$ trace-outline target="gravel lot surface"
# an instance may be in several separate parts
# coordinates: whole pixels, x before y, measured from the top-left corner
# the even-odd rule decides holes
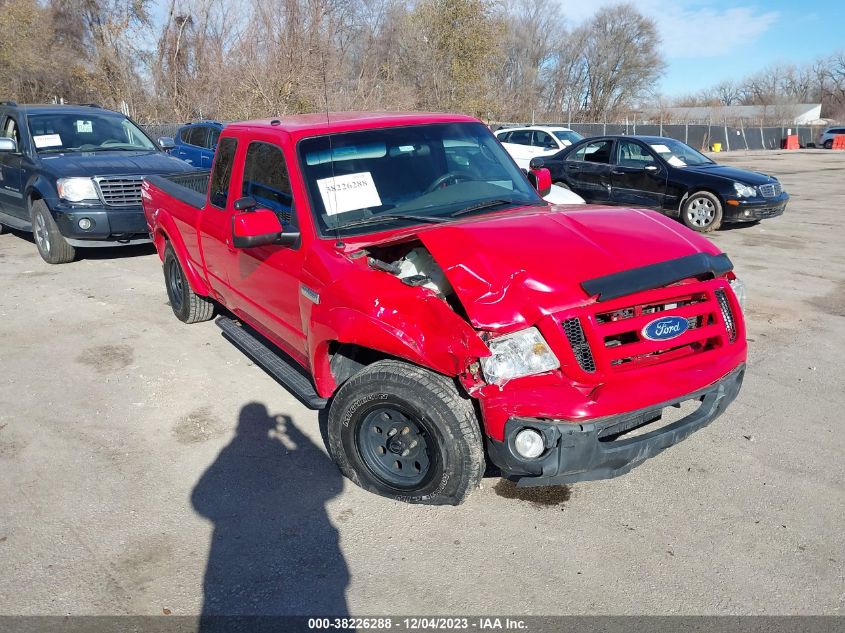
[[[150,248],[94,250],[72,265],[50,266],[41,261],[32,242],[19,233],[0,238],[0,614],[197,614],[203,609],[224,613],[475,614],[843,614],[845,590],[845,446],[842,423],[845,406],[845,152],[806,151],[719,154],[719,161],[778,175],[793,198],[784,217],[718,232],[712,239],[730,255],[749,289],[750,360],[745,385],[736,403],[714,424],[619,479],[523,492],[494,477],[457,509],[409,506],[367,494],[342,478],[325,453],[316,413],[306,409],[222,337],[214,322],[190,326],[177,322],[167,304],[159,260]]]

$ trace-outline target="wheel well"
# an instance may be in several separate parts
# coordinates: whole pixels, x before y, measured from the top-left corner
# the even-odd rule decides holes
[[[330,370],[338,388],[350,378],[365,367],[381,360],[393,359],[408,362],[392,355],[356,344],[334,342],[329,345],[328,353]]]

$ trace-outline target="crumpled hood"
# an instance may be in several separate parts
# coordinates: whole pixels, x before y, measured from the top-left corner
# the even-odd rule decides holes
[[[701,252],[716,254],[721,253],[711,242],[671,220],[652,211],[585,206],[561,211],[554,208],[498,214],[489,218],[446,224],[419,231],[416,235],[440,265],[476,328],[508,331],[531,325],[545,315],[588,301],[589,296],[579,284],[586,280]]]

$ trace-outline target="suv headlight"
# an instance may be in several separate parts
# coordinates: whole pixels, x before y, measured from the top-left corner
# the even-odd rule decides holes
[[[756,196],[756,188],[751,186],[746,185],[738,182],[734,182],[734,188],[738,197],[743,198],[749,197],[748,198]]]
[[[93,180],[89,178],[76,177],[72,178],[62,178],[57,180],[57,189],[60,198],[72,202],[78,202],[86,200],[98,200],[98,195]]]
[[[520,377],[542,373],[560,367],[559,361],[535,326],[524,330],[490,340],[486,343],[491,352],[491,356],[480,359],[484,375],[488,383],[502,386],[510,380]]]
[[[730,286],[734,293],[741,309],[744,314],[747,293],[745,284],[740,279],[736,278],[730,281]]]

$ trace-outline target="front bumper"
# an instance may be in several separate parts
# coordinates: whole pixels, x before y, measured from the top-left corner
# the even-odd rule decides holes
[[[488,442],[488,455],[507,477],[518,481],[518,486],[554,485],[615,477],[626,473],[647,459],[681,441],[719,416],[736,397],[742,384],[745,368],[744,362],[719,380],[704,388],[673,400],[631,412],[577,423],[514,417],[506,423],[503,443],[490,438]],[[692,400],[700,401],[698,408],[683,418],[653,431],[627,439],[622,435],[619,440],[613,437],[658,422],[663,409]],[[537,459],[526,459],[518,455],[514,447],[515,435],[526,426],[542,433],[545,440],[546,451]]]
[[[760,220],[779,216],[783,214],[789,200],[789,194],[783,193],[778,197],[749,200],[745,199],[732,199],[725,206],[723,211],[724,217],[724,222],[755,222]],[[736,206],[731,202],[737,202]]]
[[[149,242],[149,230],[142,207],[111,208],[98,205],[62,205],[52,211],[60,232],[71,246],[93,247],[143,243]],[[79,227],[79,221],[84,218],[91,220],[91,227],[85,231]]]

